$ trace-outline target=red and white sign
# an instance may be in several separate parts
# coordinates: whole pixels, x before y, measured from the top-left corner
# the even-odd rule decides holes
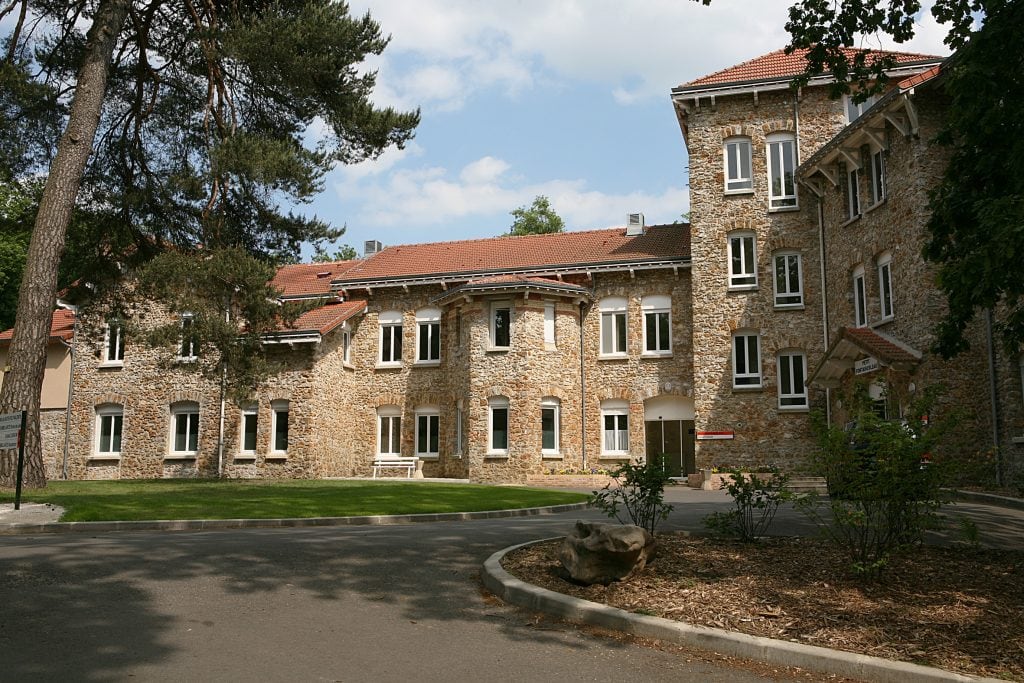
[[[725,440],[734,438],[734,432],[730,430],[731,431],[697,431],[696,436],[697,440]]]

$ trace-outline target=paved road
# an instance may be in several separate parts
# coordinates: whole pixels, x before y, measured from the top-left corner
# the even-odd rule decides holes
[[[212,680],[225,681],[278,680],[383,681],[405,679],[446,680],[753,681],[762,679],[748,672],[692,661],[680,653],[631,645],[542,621],[481,595],[477,577],[481,562],[494,550],[518,542],[564,533],[577,517],[597,518],[594,512],[538,517],[384,527],[258,530],[224,532],[75,534],[0,538],[0,680]],[[719,493],[672,492],[679,508],[668,526],[697,529],[701,515],[727,502]]]

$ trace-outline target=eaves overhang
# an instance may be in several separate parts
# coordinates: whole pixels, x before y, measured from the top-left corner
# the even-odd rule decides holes
[[[843,374],[854,369],[856,361],[869,357],[877,359],[879,367],[885,367],[904,372],[912,373],[922,361],[922,353],[893,337],[869,328],[841,328],[824,356],[806,380],[806,385],[821,388],[835,388],[840,386]]]
[[[577,301],[591,301],[593,297],[592,293],[589,289],[577,285],[552,283],[539,283],[535,281],[524,280],[516,282],[475,283],[469,282],[454,288],[435,298],[432,303],[443,305],[462,298],[467,298],[477,295],[489,295],[506,293],[515,294],[524,294],[528,296],[532,293],[552,295],[571,298]]]

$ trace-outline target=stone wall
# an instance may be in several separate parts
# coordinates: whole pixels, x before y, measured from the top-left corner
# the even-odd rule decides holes
[[[699,109],[689,104],[686,119],[690,168],[694,309],[693,313],[696,420],[696,431],[734,432],[734,439],[697,441],[697,468],[723,464],[731,466],[775,464],[786,470],[800,470],[813,443],[809,429],[809,410],[779,409],[776,355],[785,349],[805,352],[808,370],[816,365],[824,352],[817,223],[810,192],[797,187],[799,209],[769,211],[766,142],[771,133],[796,134],[799,158],[806,158],[834,136],[845,124],[841,101],[829,100],[823,87],[805,88],[799,97],[787,91],[742,94],[702,101]],[[736,330],[749,330],[760,334],[762,385],[759,389],[733,389],[732,335]],[[774,300],[773,253],[783,249],[800,253],[803,283],[803,306],[795,309],[776,308]],[[724,188],[723,140],[739,134],[751,138],[753,191],[728,195]],[[728,282],[728,234],[734,231],[750,231],[756,235],[756,289],[730,289]],[[812,391],[809,396],[809,409],[823,407],[823,395]]]

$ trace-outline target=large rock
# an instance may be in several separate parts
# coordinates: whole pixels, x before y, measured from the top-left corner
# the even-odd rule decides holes
[[[640,526],[577,522],[574,529],[565,539],[559,552],[559,560],[574,581],[586,584],[602,583],[606,585],[611,582],[627,579],[642,570],[654,555],[655,545],[654,537]]]

